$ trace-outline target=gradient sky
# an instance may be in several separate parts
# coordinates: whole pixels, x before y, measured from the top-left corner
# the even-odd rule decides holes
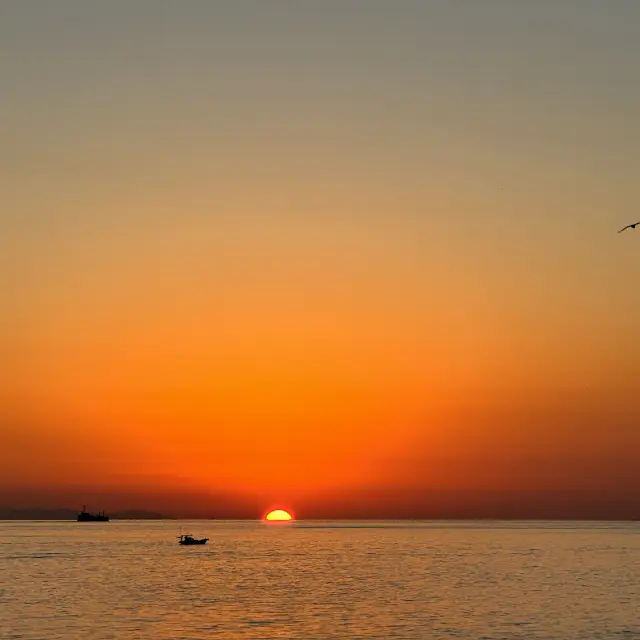
[[[546,0],[320,1],[7,0],[0,10],[0,503],[25,506],[149,507],[177,512],[256,516],[271,505],[291,508],[300,516],[496,515],[590,517],[636,517],[640,475],[640,231],[615,232],[640,218],[637,172],[640,165],[640,4],[634,0]]]

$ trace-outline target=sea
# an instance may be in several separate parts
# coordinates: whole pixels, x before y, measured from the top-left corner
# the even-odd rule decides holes
[[[281,525],[246,521],[113,521],[106,523],[0,521],[0,639],[46,640],[169,639],[321,639],[608,640],[640,640],[640,523],[454,521],[450,522],[325,522],[303,521]],[[179,547],[176,536],[183,532],[211,539],[204,547]]]

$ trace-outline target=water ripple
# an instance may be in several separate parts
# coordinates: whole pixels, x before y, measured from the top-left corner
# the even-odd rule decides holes
[[[121,639],[294,638],[520,640],[640,640],[637,606],[640,577],[640,529],[636,523],[303,523],[272,529],[259,523],[201,522],[182,525],[210,538],[207,547],[188,549],[174,543],[179,522],[115,522],[85,526],[74,523],[0,523],[0,638],[87,640]]]

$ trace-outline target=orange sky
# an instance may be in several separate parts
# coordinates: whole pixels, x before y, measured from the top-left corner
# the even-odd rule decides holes
[[[0,77],[7,95],[0,163],[7,187],[0,190],[0,505],[146,507],[178,513],[259,517],[268,506],[290,507],[301,517],[476,515],[629,517],[639,486],[640,298],[631,284],[640,276],[640,235],[615,231],[638,217],[635,171],[640,157],[636,116],[640,102],[635,63],[640,47],[630,26],[640,15],[611,15],[595,7],[526,7],[526,19],[507,10],[408,6],[401,12],[373,0],[368,11],[336,4],[271,10],[192,5],[143,16],[117,7],[91,7],[65,0],[73,21],[26,6],[0,7],[0,60]]]

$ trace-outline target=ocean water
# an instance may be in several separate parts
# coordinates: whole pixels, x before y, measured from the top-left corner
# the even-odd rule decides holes
[[[516,640],[629,640],[640,638],[640,523],[324,522],[300,522],[290,525],[239,522],[113,521],[109,523],[40,522],[0,522],[0,638],[87,640],[125,639],[288,638]],[[179,547],[176,538],[180,528],[211,539],[205,547]]]

